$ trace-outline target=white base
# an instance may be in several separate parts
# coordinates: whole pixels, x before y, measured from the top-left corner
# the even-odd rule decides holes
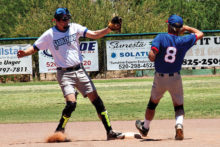
[[[142,139],[141,135],[139,134],[141,133],[131,132],[124,132],[123,134],[125,135],[125,139]]]

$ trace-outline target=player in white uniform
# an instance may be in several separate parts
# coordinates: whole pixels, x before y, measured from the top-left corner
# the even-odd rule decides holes
[[[93,83],[87,74],[82,64],[82,58],[79,46],[80,46],[79,39],[81,37],[87,37],[93,39],[98,39],[111,32],[113,30],[108,27],[100,30],[94,31],[89,30],[85,27],[75,23],[69,23],[71,16],[67,8],[58,8],[55,13],[54,17],[56,21],[56,25],[45,32],[37,39],[33,46],[24,51],[19,49],[17,56],[19,58],[33,54],[40,50],[44,50],[49,49],[54,59],[55,63],[57,67],[57,79],[62,90],[64,96],[66,100],[66,105],[63,110],[61,118],[56,130],[56,132],[64,132],[66,124],[72,113],[76,107],[76,98],[75,94],[76,92],[75,88],[77,88],[82,95],[89,98],[92,103],[95,107],[98,115],[102,122],[106,130],[107,134],[107,140],[116,139],[123,139],[124,137],[123,133],[113,131],[110,122],[107,112],[103,103],[101,99],[97,93],[96,89]]]

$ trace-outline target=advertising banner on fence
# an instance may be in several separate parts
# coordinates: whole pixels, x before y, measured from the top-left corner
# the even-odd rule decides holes
[[[83,60],[83,64],[86,71],[97,71],[99,70],[98,55],[98,45],[97,41],[84,41],[80,42],[80,50],[82,54]],[[56,71],[56,66],[54,62],[54,60],[49,50],[43,50],[45,51],[40,50],[38,54],[39,54],[39,67],[40,73],[55,73]]]
[[[193,46],[187,53],[184,60],[182,68],[183,67],[209,67],[220,66],[220,36],[207,36],[205,37],[204,37],[200,40],[197,41],[196,45]]]
[[[114,40],[108,41],[106,42],[107,54],[107,70],[124,70],[143,69],[149,69],[154,67],[154,63],[150,62],[148,58],[148,54],[150,50],[150,42],[153,40],[151,39],[139,39],[135,40]]]
[[[151,47],[150,42],[154,39],[138,39],[136,40],[114,40],[108,41],[106,42],[107,52],[107,69],[110,70],[122,70],[143,69],[150,69],[154,68],[154,63],[149,61],[148,56]],[[197,42],[187,53],[184,60],[182,68],[183,67],[207,67],[220,66],[220,37],[218,36],[213,36],[209,37],[207,36],[197,41]]]
[[[20,74],[32,74],[32,56],[29,56],[21,58],[17,58],[17,54],[18,50],[23,50],[27,49],[30,45],[24,44],[18,44],[16,45],[0,45],[0,75]]]

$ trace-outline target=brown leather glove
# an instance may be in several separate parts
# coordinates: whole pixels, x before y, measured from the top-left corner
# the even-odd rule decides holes
[[[112,31],[116,31],[121,32],[122,18],[118,16],[114,16],[110,22],[108,24],[108,29],[109,27]]]

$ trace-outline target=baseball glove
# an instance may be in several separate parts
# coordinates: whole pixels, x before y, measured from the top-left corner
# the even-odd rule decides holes
[[[121,32],[122,18],[121,18],[118,16],[114,16],[110,22],[108,24],[108,29],[109,27],[112,31],[116,31]]]

